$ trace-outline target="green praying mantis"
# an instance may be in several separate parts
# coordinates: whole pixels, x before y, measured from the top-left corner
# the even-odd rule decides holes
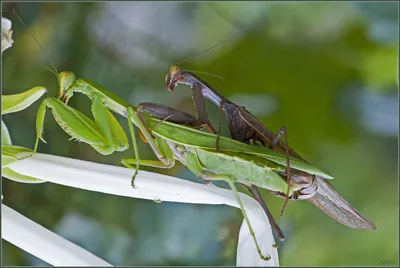
[[[132,186],[140,165],[164,168],[169,168],[173,166],[176,160],[182,163],[198,177],[207,181],[214,181],[219,180],[226,181],[234,192],[259,254],[262,259],[267,260],[271,257],[262,253],[235,186],[235,181],[249,186],[254,185],[276,192],[286,192],[288,185],[284,179],[286,168],[286,155],[266,148],[250,145],[223,137],[219,138],[219,152],[215,147],[217,135],[196,130],[203,126],[194,116],[162,105],[147,103],[143,103],[136,107],[132,106],[122,99],[98,85],[86,79],[77,79],[72,72],[61,72],[58,76],[60,92],[60,99],[48,98],[43,101],[39,108],[36,125],[37,137],[35,147],[36,151],[39,140],[44,141],[42,133],[46,107],[50,108],[58,124],[74,139],[87,143],[100,153],[105,155],[113,152],[126,150],[129,146],[126,135],[110,110],[127,118],[134,151],[136,159],[122,159],[122,164],[137,171],[132,179]],[[326,179],[333,178],[320,170],[306,163],[295,158],[291,158],[291,173],[293,177],[301,177],[314,174]],[[66,104],[75,93],[83,93],[91,99],[94,121]],[[159,160],[141,160],[138,153],[135,136],[134,125],[137,127],[154,152]],[[302,187],[295,184],[290,184],[290,194],[297,193]]]

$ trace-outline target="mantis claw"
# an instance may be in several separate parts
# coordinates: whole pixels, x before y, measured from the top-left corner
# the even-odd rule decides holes
[[[207,180],[203,179],[204,183],[207,185],[208,185],[213,182],[211,180]]]
[[[268,261],[272,258],[271,257],[269,254],[267,257],[265,257],[261,255],[261,258],[266,261]]]
[[[137,188],[134,182],[136,177],[138,174],[137,168],[135,171],[135,174],[132,176],[131,183],[132,188],[135,189]]]
[[[268,261],[272,258],[271,257],[270,255],[264,256],[259,248],[258,251],[260,258],[266,261]]]
[[[137,188],[134,182],[135,177],[136,176],[132,177],[131,183],[131,187],[134,189],[136,189]]]

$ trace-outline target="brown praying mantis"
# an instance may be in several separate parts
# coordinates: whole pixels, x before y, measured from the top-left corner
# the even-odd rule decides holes
[[[220,107],[220,115],[218,137],[221,130],[221,112],[224,111],[227,119],[230,132],[233,139],[247,143],[255,143],[267,146],[271,149],[282,152],[286,152],[287,156],[293,157],[305,162],[307,162],[287,145],[287,140],[286,129],[282,127],[278,134],[274,134],[246,109],[230,101],[221,94],[205,81],[191,72],[182,70],[177,66],[171,66],[169,72],[166,77],[167,86],[169,91],[173,91],[178,84],[184,84],[190,86],[193,90],[193,99],[196,111],[199,117],[204,123],[208,122],[205,100],[207,98],[214,104]],[[302,186],[301,190],[290,196],[281,192],[269,191],[273,194],[280,197],[300,200],[305,199],[329,216],[338,222],[352,228],[358,229],[375,230],[376,228],[373,223],[362,215],[352,206],[327,182],[318,176],[311,174],[307,176],[298,177],[290,175],[289,163],[287,163],[287,182],[289,186],[291,181]],[[282,231],[272,224],[279,238],[283,238]],[[285,143],[279,139],[284,133],[286,142]],[[215,146],[218,148],[218,138]]]

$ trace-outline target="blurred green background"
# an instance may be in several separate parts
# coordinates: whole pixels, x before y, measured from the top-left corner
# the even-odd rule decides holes
[[[69,70],[81,77],[95,81],[135,105],[145,101],[156,102],[194,112],[189,88],[180,85],[173,94],[166,91],[164,81],[169,65],[177,63],[233,35],[232,40],[183,64],[181,68],[221,75],[223,80],[201,75],[224,95],[247,108],[275,133],[283,125],[287,127],[290,146],[311,163],[334,176],[333,186],[363,214],[376,223],[377,231],[362,231],[350,229],[335,222],[305,201],[290,202],[283,217],[277,218],[283,201],[272,196],[266,191],[262,192],[288,239],[279,248],[281,266],[380,266],[386,261],[398,266],[398,119],[398,3],[348,2],[271,3],[265,2],[186,3],[170,2],[78,3],[3,3],[2,16],[12,20],[14,45],[2,54],[2,94],[19,93],[38,85],[48,88],[48,95],[55,97],[57,93],[57,78],[43,67],[51,59],[58,71]],[[115,265],[235,265],[238,232],[242,218],[239,210],[225,206],[211,206],[153,202],[108,195],[51,184],[21,184],[2,178],[3,203]],[[116,165],[120,165],[120,158],[132,156],[132,151],[102,157],[87,144],[72,142],[49,115],[45,121],[44,137],[48,143],[39,145],[39,152]],[[33,148],[35,137],[35,117],[40,101],[27,110],[2,117],[9,128],[14,144]],[[2,240],[2,265],[47,265],[40,260]],[[144,169],[199,181],[179,162],[172,170]],[[69,104],[90,116],[90,103],[84,96],[77,96]],[[155,158],[145,143],[139,147],[143,158]],[[208,104],[211,120],[216,124],[219,110]],[[47,57],[33,39],[32,33],[46,50]],[[13,13],[13,8],[28,26],[23,26]],[[126,121],[118,116],[122,125],[127,129]]]

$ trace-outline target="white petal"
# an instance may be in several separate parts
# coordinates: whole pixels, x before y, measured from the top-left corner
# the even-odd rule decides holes
[[[252,225],[253,230],[257,236],[257,240],[264,255],[270,254],[271,258],[269,261],[265,261],[260,258],[255,246],[254,241],[249,232],[248,226],[244,220],[240,229],[237,253],[236,266],[279,266],[279,260],[277,248],[273,247],[274,243],[275,245],[274,239],[270,225],[266,226],[265,221],[269,221],[266,217],[264,212],[258,210],[250,214],[248,211],[249,219]]]
[[[2,144],[7,144],[11,145],[12,143],[10,135],[7,127],[3,121],[1,119],[1,140]]]
[[[26,251],[55,266],[111,266],[111,265],[89,252],[81,248],[34,222],[8,207],[2,204],[2,238]]]
[[[12,46],[13,43],[11,25],[12,25],[11,21],[6,18],[3,18],[2,16],[1,23],[1,53],[3,53],[3,51]]]
[[[140,171],[135,181],[136,189],[131,188],[131,180],[134,170],[121,167],[99,164],[91,162],[43,154],[36,154],[29,158],[13,163],[9,167],[19,173],[55,183],[88,190],[117,195],[152,200],[160,200],[170,202],[205,204],[223,204],[238,207],[233,191],[216,187],[211,184],[207,185],[188,181],[169,176],[144,171]],[[271,247],[274,243],[270,225],[264,212],[256,200],[244,194],[240,194],[243,203],[258,240],[261,245],[263,254],[272,256],[271,260],[265,262],[260,259],[254,245],[254,241],[250,235],[245,221],[240,231],[237,258],[238,265],[279,265],[276,248]]]

